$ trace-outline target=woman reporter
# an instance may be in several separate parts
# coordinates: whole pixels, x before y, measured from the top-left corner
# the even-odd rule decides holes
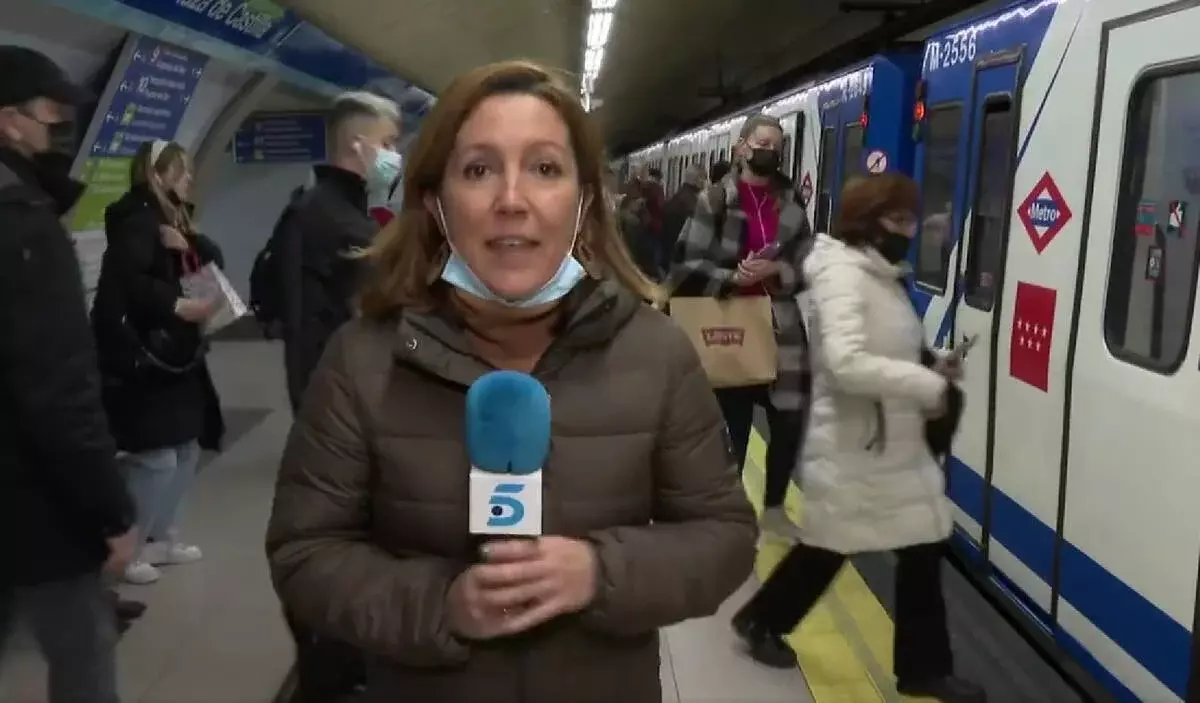
[[[267,539],[275,586],[287,606],[311,627],[362,648],[371,659],[367,700],[476,701],[491,703],[660,702],[658,627],[711,613],[749,574],[754,554],[755,524],[729,455],[719,408],[689,340],[667,318],[644,303],[661,296],[630,259],[602,197],[603,165],[598,140],[574,93],[537,65],[509,61],[460,76],[439,99],[408,159],[402,212],[367,254],[373,274],[362,296],[362,315],[332,340],[305,398],[284,455]],[[543,538],[486,544],[482,561],[467,528],[469,462],[463,446],[466,387],[493,368],[533,373],[553,397],[553,441],[544,472]]]

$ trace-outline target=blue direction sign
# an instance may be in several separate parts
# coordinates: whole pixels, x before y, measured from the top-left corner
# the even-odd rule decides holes
[[[235,160],[239,163],[274,163],[321,162],[326,160],[326,119],[322,113],[262,113],[251,116],[239,129],[234,140]]]
[[[136,42],[130,60],[121,75],[117,89],[104,115],[102,123],[89,155],[124,157],[133,156],[141,143],[158,139],[169,140],[174,139],[207,62],[207,56],[141,36]]]

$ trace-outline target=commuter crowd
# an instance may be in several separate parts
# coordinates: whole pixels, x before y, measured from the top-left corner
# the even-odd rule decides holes
[[[574,92],[544,67],[509,61],[469,71],[448,86],[401,160],[398,107],[368,92],[338,97],[328,115],[329,161],[294,191],[253,268],[249,307],[267,336],[281,338],[294,425],[281,460],[265,545],[271,576],[297,647],[296,703],[344,700],[526,703],[662,701],[658,631],[672,623],[711,615],[751,574],[759,529],[791,543],[790,552],[731,623],[752,657],[766,666],[793,667],[797,660],[783,639],[807,615],[850,555],[877,550],[898,553],[895,670],[900,693],[958,703],[985,701],[982,689],[954,675],[939,570],[952,523],[940,461],[961,413],[960,358],[928,347],[902,282],[919,212],[916,184],[897,173],[853,178],[842,193],[832,232],[814,233],[792,182],[781,173],[783,127],[766,114],[747,118],[728,163],[688,167],[681,187],[667,198],[659,171],[647,168],[622,184],[604,162],[601,138]],[[0,369],[0,544],[13,568],[0,577],[0,651],[17,615],[26,619],[48,663],[50,703],[115,703],[118,627],[141,609],[112,595],[116,582],[145,586],[163,578],[163,568],[202,559],[176,528],[204,449],[219,450],[224,427],[205,353],[231,301],[195,284],[223,280],[223,253],[196,225],[190,154],[176,142],[146,141],[132,160],[129,191],[105,211],[107,247],[89,313],[70,236],[60,222],[83,190],[70,176],[74,107],[88,100],[48,58],[27,49],[0,48]],[[534,375],[553,398],[553,443],[546,463],[541,538],[480,541],[467,531],[469,461],[464,448],[465,392],[476,379],[496,369]],[[756,408],[765,411],[769,433],[763,515],[756,521],[740,480]],[[793,479],[805,490],[802,523],[794,526],[782,506]],[[739,345],[723,344],[713,329],[739,329]]]

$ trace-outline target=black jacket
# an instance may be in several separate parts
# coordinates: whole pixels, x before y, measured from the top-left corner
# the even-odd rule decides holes
[[[663,262],[669,262],[683,227],[695,211],[701,190],[698,186],[685,182],[667,202],[664,209],[664,221],[661,245]]]
[[[69,578],[98,570],[109,553],[104,538],[123,534],[135,521],[135,512],[115,463],[116,448],[104,416],[95,349],[87,318],[81,274],[72,241],[58,219],[78,198],[82,188],[67,179],[65,166],[59,176],[36,168],[16,153],[0,148],[0,550],[5,564],[0,570],[0,591],[6,583],[29,584]]]
[[[104,403],[117,444],[124,451],[136,452],[175,446],[198,439],[211,448],[219,442],[219,410],[204,356],[206,344],[198,325],[181,320],[174,313],[175,303],[183,294],[181,279],[187,272],[184,255],[161,244],[159,228],[168,222],[152,192],[145,186],[136,186],[105,210],[107,244],[91,315],[104,379]],[[204,265],[214,257],[211,248],[193,240],[194,261]],[[150,355],[174,369],[169,371],[151,362]]]
[[[302,195],[280,233],[280,264],[282,275],[282,317],[288,389],[293,408],[297,407],[308,381],[332,333],[353,317],[353,299],[360,283],[361,263],[347,256],[352,250],[369,246],[379,226],[369,214],[366,181],[357,175],[328,165],[315,167],[317,183]]]

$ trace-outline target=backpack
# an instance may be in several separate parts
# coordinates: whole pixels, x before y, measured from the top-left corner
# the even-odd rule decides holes
[[[262,249],[255,258],[250,277],[250,295],[249,306],[267,339],[279,338],[282,319],[282,293],[283,279],[279,254],[280,244],[292,216],[298,208],[306,189],[302,186],[293,191],[270,236]]]

